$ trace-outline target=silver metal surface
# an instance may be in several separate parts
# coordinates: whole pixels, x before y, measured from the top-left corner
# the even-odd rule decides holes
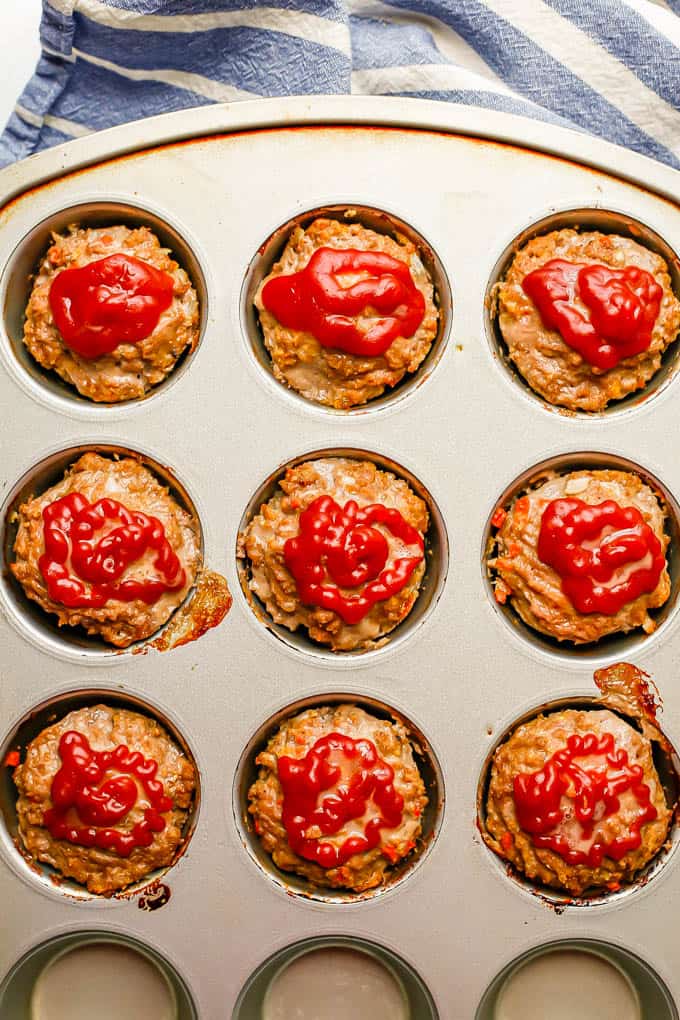
[[[624,647],[605,644],[585,658],[529,641],[500,615],[489,596],[480,560],[490,514],[503,493],[552,457],[630,461],[659,482],[670,507],[680,493],[680,460],[677,455],[679,381],[672,373],[651,399],[591,419],[550,413],[510,377],[487,336],[485,298],[500,259],[521,232],[563,210],[617,210],[680,251],[679,174],[600,141],[515,117],[410,100],[295,99],[200,109],[105,132],[41,154],[0,174],[0,270],[38,226],[75,206],[121,205],[146,210],[181,236],[203,272],[208,308],[202,342],[179,374],[148,399],[120,407],[96,407],[49,389],[15,354],[19,309],[28,285],[16,277],[0,332],[0,401],[6,410],[1,472],[4,497],[42,460],[87,444],[139,450],[189,492],[201,523],[206,562],[228,577],[235,604],[223,624],[197,642],[166,654],[118,654],[70,647],[66,638],[16,624],[14,604],[4,597],[0,631],[0,746],[35,707],[64,692],[114,690],[167,716],[196,755],[201,777],[201,811],[188,850],[164,877],[173,894],[161,910],[141,911],[134,898],[108,901],[44,894],[42,879],[21,881],[3,853],[0,863],[0,897],[6,922],[0,944],[0,975],[45,938],[82,929],[112,930],[138,939],[171,961],[187,982],[201,1020],[225,1020],[259,964],[291,944],[319,935],[365,938],[398,955],[422,977],[443,1019],[471,1020],[489,984],[511,959],[550,940],[588,937],[613,942],[650,964],[678,1000],[680,985],[674,931],[680,902],[679,854],[674,853],[641,891],[584,909],[570,906],[559,914],[507,876],[483,845],[475,825],[477,788],[489,751],[511,723],[541,702],[593,695],[592,670],[620,657]],[[328,449],[362,450],[394,463],[421,483],[439,508],[449,547],[447,580],[425,623],[373,653],[338,658],[276,639],[254,614],[240,586],[235,536],[255,493],[288,462]],[[441,769],[447,804],[437,839],[410,875],[386,893],[357,903],[327,902],[291,894],[253,862],[234,817],[233,786],[244,750],[268,720],[305,698],[320,703],[337,694],[394,708],[424,735]],[[416,229],[440,261],[454,296],[450,336],[424,384],[371,413],[339,414],[319,409],[286,392],[257,357],[243,317],[242,295],[254,256],[278,227],[311,210],[339,204],[385,210]],[[680,742],[680,686],[677,682],[678,612],[671,612],[654,636],[625,645],[625,655],[655,678],[665,699],[662,727],[676,748]]]

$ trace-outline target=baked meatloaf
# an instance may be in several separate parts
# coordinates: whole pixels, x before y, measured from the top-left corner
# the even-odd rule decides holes
[[[52,866],[61,875],[82,884],[93,894],[108,896],[173,863],[184,840],[183,832],[193,800],[196,778],[193,764],[157,722],[133,711],[99,704],[74,711],[36,736],[26,748],[25,759],[14,771],[14,781],[18,790],[17,811],[21,844],[30,858]]]
[[[344,705],[309,709],[284,722],[256,759],[260,774],[248,793],[256,832],[278,868],[298,874],[317,887],[345,888],[359,893],[387,882],[390,868],[413,851],[421,834],[423,812],[427,804],[424,784],[416,766],[406,730],[400,722],[375,718],[356,706]]]
[[[38,269],[26,310],[24,344],[42,368],[53,370],[82,395],[94,401],[111,403],[140,398],[167,377],[183,353],[194,349],[199,339],[199,307],[196,292],[187,274],[147,227],[129,228],[121,225],[97,228],[71,227],[65,235],[54,234],[52,243]]]
[[[538,717],[519,726],[494,754],[487,797],[484,836],[487,845],[532,881],[579,896],[589,890],[618,888],[621,883],[631,881],[655,856],[664,845],[672,818],[653,760],[651,741],[610,710],[566,710]]]
[[[498,323],[512,361],[531,388],[550,403],[569,409],[595,412],[645,386],[659,368],[664,350],[675,341],[680,329],[680,302],[673,291],[667,265],[661,256],[627,237],[565,228],[530,240],[515,256],[496,292]]]
[[[356,224],[319,217],[305,229],[295,227],[280,259],[258,288],[255,299],[265,343],[271,356],[275,377],[313,402],[340,409],[361,405],[396,385],[406,374],[415,372],[426,356],[438,331],[438,311],[434,302],[434,286],[413,242],[400,235],[397,239]]]
[[[499,508],[492,521],[499,529],[490,563],[497,602],[508,602],[527,625],[556,639],[581,644],[596,641],[609,634],[642,628],[648,634],[656,628],[649,611],[661,607],[671,594],[665,554],[669,539],[663,528],[666,514],[655,492],[634,473],[615,470],[579,470],[563,475],[548,476],[543,485],[517,498],[508,511]]]
[[[18,527],[10,569],[28,597],[57,618],[59,626],[81,627],[120,649],[155,634],[183,601],[193,585],[201,559],[198,524],[146,467],[131,457],[114,459],[90,452],[81,456],[58,483],[22,504],[17,513]]]
[[[369,648],[390,632],[407,616],[415,603],[425,571],[424,537],[429,521],[427,507],[406,482],[366,461],[329,456],[288,468],[276,491],[249,523],[239,539],[239,555],[249,559],[251,592],[264,604],[273,621],[293,631],[305,627],[311,639],[338,651]]]

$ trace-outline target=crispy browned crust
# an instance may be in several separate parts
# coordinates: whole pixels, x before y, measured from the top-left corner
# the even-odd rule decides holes
[[[537,545],[543,511],[551,500],[570,495],[592,505],[611,499],[623,506],[635,506],[666,550],[669,542],[664,526],[666,514],[654,492],[638,476],[628,472],[608,470],[588,471],[584,470],[550,478],[541,486],[515,501],[497,535],[497,548],[489,563],[494,574],[496,596],[499,601],[507,600],[528,626],[562,641],[566,640],[579,644],[593,642],[609,634],[641,629],[650,634],[656,626],[648,611],[662,606],[671,594],[668,570],[664,570],[654,591],[640,596],[626,605],[614,616],[579,613],[562,592],[560,575],[538,558]]]
[[[425,570],[425,559],[417,567],[402,590],[383,602],[377,603],[357,625],[348,625],[332,610],[303,606],[299,599],[294,579],[285,566],[283,551],[286,540],[298,534],[300,513],[321,495],[330,495],[341,505],[352,498],[362,507],[377,502],[399,510],[406,521],[424,535],[430,525],[426,505],[406,483],[389,472],[378,470],[373,463],[342,458],[321,458],[288,469],[275,495],[263,505],[239,538],[239,555],[249,558],[251,569],[250,588],[265,606],[274,621],[294,631],[301,626],[306,627],[312,640],[342,651],[369,647],[394,629],[408,614],[415,603]],[[377,525],[391,545],[394,541],[388,531]]]
[[[377,719],[355,706],[342,705],[310,709],[285,722],[256,759],[260,774],[248,794],[255,827],[264,847],[278,868],[298,874],[317,887],[344,888],[360,892],[379,886],[388,879],[390,867],[411,853],[420,837],[422,815],[427,803],[424,784],[416,766],[406,730],[401,723]],[[332,732],[339,732],[356,739],[366,738],[374,743],[382,759],[395,769],[395,790],[404,798],[402,823],[396,830],[382,830],[380,845],[373,850],[352,856],[344,866],[327,870],[298,856],[290,847],[282,820],[283,792],[278,778],[277,763],[281,755],[303,758],[318,739]]]
[[[65,235],[53,234],[53,242],[39,268],[26,310],[24,342],[31,355],[45,368],[54,371],[86,397],[97,402],[118,402],[142,397],[168,375],[185,349],[193,350],[198,341],[199,312],[197,295],[187,274],[161,245],[157,237],[146,227],[131,229],[124,226],[82,229],[72,226]],[[54,322],[49,303],[49,291],[55,276],[65,269],[84,266],[93,261],[120,252],[135,256],[171,276],[174,283],[173,302],[162,314],[153,332],[139,343],[121,344],[111,353],[92,360],[83,358],[66,346]]]
[[[426,356],[437,333],[438,311],[435,305],[433,284],[412,242],[401,236],[398,241],[356,223],[344,223],[320,217],[305,229],[295,227],[280,259],[258,289],[255,299],[266,345],[271,355],[275,377],[310,400],[340,409],[345,409],[365,403],[393,387],[408,373],[415,372]],[[365,358],[335,349],[322,347],[312,334],[289,329],[281,325],[262,303],[261,294],[265,283],[273,277],[303,270],[316,250],[321,247],[346,248],[384,252],[408,264],[415,284],[425,297],[426,307],[424,318],[415,334],[410,338],[398,337],[382,356]],[[366,316],[378,315],[369,309]]]
[[[656,855],[664,845],[672,819],[653,760],[651,742],[618,716],[607,710],[566,710],[539,717],[519,726],[494,754],[486,806],[486,818],[482,833],[487,845],[531,880],[543,885],[565,890],[573,895],[581,895],[588,890],[616,887],[623,882],[630,882]],[[614,736],[617,747],[627,750],[630,763],[640,765],[643,771],[643,780],[650,788],[652,802],[657,811],[657,818],[641,827],[642,844],[638,849],[628,852],[618,863],[606,856],[598,868],[568,864],[560,855],[549,849],[535,847],[529,835],[521,829],[516,817],[513,792],[514,776],[540,770],[552,755],[565,747],[569,735],[594,733],[599,736],[608,732]],[[620,810],[607,820],[607,838],[612,839],[628,832],[627,820],[635,809],[622,795]]]
[[[96,705],[71,712],[59,722],[43,730],[28,746],[24,763],[15,769],[13,778],[19,793],[17,804],[20,838],[25,850],[33,859],[50,865],[61,874],[85,886],[93,894],[109,896],[141,880],[155,870],[172,864],[183,842],[183,830],[193,798],[196,781],[194,766],[157,722],[131,711]],[[63,840],[55,840],[43,825],[43,815],[51,806],[51,784],[61,764],[58,748],[60,737],[69,730],[75,730],[85,735],[94,751],[110,750],[121,744],[158,762],[157,778],[164,784],[165,793],[175,802],[172,810],[164,814],[166,825],[149,847],[136,847],[127,859],[112,851],[75,845]],[[120,831],[130,831],[143,816],[142,808],[137,804],[117,826]]]
[[[194,518],[181,507],[148,469],[132,458],[115,460],[92,453],[86,453],[73,464],[61,482],[21,505],[18,512],[19,527],[14,545],[15,560],[9,567],[29,598],[38,603],[46,612],[56,615],[59,626],[82,626],[89,634],[98,635],[114,646],[124,648],[155,633],[163,625],[182,602],[193,584],[200,561],[198,525]],[[92,502],[104,497],[116,499],[131,510],[138,510],[162,520],[168,540],[185,569],[186,579],[183,589],[166,593],[154,604],[148,605],[141,600],[127,602],[111,599],[101,608],[69,609],[50,598],[38,564],[44,549],[42,510],[50,503],[71,492],[78,492]],[[134,564],[129,570],[132,575],[138,567]]]
[[[663,352],[677,338],[680,327],[680,302],[673,292],[667,265],[662,257],[628,238],[592,232],[562,229],[531,240],[515,256],[505,278],[497,288],[498,322],[511,359],[530,387],[550,403],[573,410],[601,411],[610,403],[642,388],[659,369]],[[601,373],[564,342],[559,332],[546,329],[535,305],[520,286],[525,276],[554,258],[575,262],[595,262],[620,269],[626,266],[636,266],[649,272],[664,290],[661,308],[653,332],[651,345],[647,351],[623,360],[611,370]]]

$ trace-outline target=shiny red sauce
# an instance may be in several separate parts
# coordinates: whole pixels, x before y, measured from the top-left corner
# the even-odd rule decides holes
[[[111,850],[126,859],[136,847],[149,847],[153,841],[154,834],[162,831],[167,823],[162,814],[173,809],[173,801],[165,795],[162,782],[156,779],[158,764],[152,759],[146,759],[138,752],[132,752],[123,744],[110,751],[93,751],[85,735],[75,731],[68,731],[60,738],[59,751],[62,765],[53,780],[51,788],[52,807],[44,813],[43,822],[53,837],[76,845]],[[128,831],[113,828],[117,823],[124,822],[131,810],[138,804],[144,816]]]
[[[649,272],[636,267],[613,269],[605,265],[576,263],[554,259],[527,275],[522,282],[522,288],[535,304],[546,327],[559,332],[566,344],[576,350],[593,367],[603,372],[613,368],[622,360],[647,350],[651,343],[653,329],[660,310],[664,290]],[[587,314],[576,304],[577,300],[587,308]]]
[[[102,499],[92,504],[80,493],[71,493],[47,505],[43,510],[43,528],[45,551],[38,562],[50,598],[69,608],[99,608],[112,599],[128,602],[139,599],[149,605],[158,601],[165,593],[179,590],[185,585],[185,572],[167,539],[162,522],[139,511],[131,511],[114,499]],[[124,573],[149,550],[156,554],[153,563],[156,575],[139,579],[132,577],[123,578]]]
[[[568,738],[566,747],[553,755],[542,769],[514,777],[514,798],[517,820],[522,829],[531,835],[534,846],[553,850],[570,864],[599,867],[605,856],[617,861],[641,845],[641,827],[657,817],[657,811],[652,803],[648,785],[642,781],[643,771],[642,766],[629,764],[627,750],[616,748],[613,735],[605,732],[600,736],[590,733],[584,736],[573,735]],[[621,796],[630,790],[640,810],[630,824],[628,833],[607,841],[598,828],[598,823],[619,813]],[[572,826],[574,818],[580,825],[580,843],[590,843],[590,847],[574,846],[559,828],[563,821]],[[603,759],[598,764],[591,763],[593,758]]]
[[[157,325],[163,311],[169,307],[173,298],[173,280],[170,275],[133,256],[118,253],[92,262],[82,267],[66,269],[56,275],[50,287],[49,301],[55,323],[66,345],[83,358],[94,359],[111,352],[121,343],[137,343],[150,335]]]
[[[325,868],[339,867],[355,854],[371,850],[379,845],[381,828],[395,828],[401,824],[404,799],[394,788],[394,772],[391,766],[379,758],[375,745],[369,739],[355,739],[336,732],[319,739],[302,759],[281,756],[278,760],[278,775],[284,794],[282,818],[292,850],[300,856]],[[363,826],[363,831],[347,836],[338,846],[322,838],[337,834],[349,823],[363,818],[372,803],[374,811]]]
[[[284,548],[285,564],[295,580],[301,603],[335,611],[348,626],[358,623],[368,614],[374,605],[401,591],[424,556],[424,544],[421,534],[408,523],[398,511],[377,503],[360,509],[352,499],[341,508],[329,495],[316,498],[299,516],[299,535],[286,541]],[[411,555],[398,557],[388,567],[389,547],[385,534],[372,525],[379,524],[412,550]],[[344,594],[341,589],[359,589],[353,594]]]
[[[262,300],[265,307],[284,327],[311,333],[323,347],[335,348],[361,357],[376,357],[384,354],[397,337],[409,338],[415,334],[425,315],[425,299],[416,286],[406,263],[382,252],[324,248],[315,251],[306,267],[297,273],[278,276],[268,281],[262,291]],[[356,317],[367,316],[369,308],[378,313],[365,328],[357,324]],[[343,285],[342,276],[363,277]]]
[[[543,511],[537,549],[539,558],[560,575],[562,591],[580,613],[600,613],[613,616],[625,605],[643,594],[653,592],[665,567],[665,558],[661,543],[635,507],[622,507],[612,499],[593,506],[574,498],[562,498],[551,501]]]

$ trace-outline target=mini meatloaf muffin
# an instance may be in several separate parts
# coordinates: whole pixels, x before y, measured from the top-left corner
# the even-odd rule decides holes
[[[396,385],[405,375],[416,371],[428,353],[439,328],[432,281],[413,243],[401,235],[397,240],[356,223],[344,223],[320,217],[304,229],[295,227],[282,255],[258,289],[255,299],[266,346],[272,356],[274,376],[313,402],[344,410],[364,403]]]
[[[28,744],[24,762],[14,770],[14,781],[19,792],[17,807],[20,840],[32,859],[52,866],[62,875],[86,886],[91,893],[108,896],[173,863],[183,842],[183,832],[192,803],[196,782],[195,767],[157,722],[134,712],[100,704],[76,710],[44,730]]]
[[[531,240],[515,256],[504,280],[497,288],[498,323],[512,361],[531,388],[549,402],[568,409],[595,412],[645,386],[660,367],[663,351],[675,340],[680,329],[680,303],[673,292],[666,262],[658,255],[627,237],[564,229]]]
[[[635,474],[614,470],[581,470],[558,476],[547,475],[546,482],[517,499],[507,511],[499,507],[491,522],[499,529],[490,563],[497,602],[508,602],[527,625],[560,641],[580,644],[598,641],[606,635],[640,628],[650,634],[656,626],[648,610],[662,607],[671,592],[665,554],[669,539],[664,530],[665,512],[653,490]]]
[[[302,626],[307,629],[310,638],[338,652],[373,647],[408,615],[416,601],[425,570],[424,536],[429,522],[427,507],[406,482],[368,462],[343,458],[324,458],[287,468],[279,489],[262,507],[239,538],[239,555],[247,557],[250,564],[249,590],[264,604],[273,621],[293,631]]]
[[[130,457],[117,460],[87,452],[70,467],[61,482],[22,504],[17,513],[18,527],[11,570],[29,598],[57,617],[59,626],[79,626],[121,649],[156,632],[183,601],[194,582],[200,562],[198,522],[180,506],[149,470]]]
[[[566,710],[539,717],[519,726],[494,754],[486,804],[485,843],[532,881],[577,895],[600,888],[616,889],[623,881],[629,882],[663,847],[672,819],[655,766],[650,741],[617,715],[608,710]]]
[[[37,362],[45,369],[53,370],[81,394],[96,402],[118,402],[142,397],[170,373],[183,352],[193,350],[198,342],[199,318],[198,298],[189,278],[147,226],[133,229],[123,226],[81,229],[73,225],[65,235],[53,234],[53,241],[38,270],[26,310],[23,342]]]
[[[340,888],[361,892],[386,883],[390,867],[411,854],[421,834],[422,814],[428,802],[405,727],[400,723],[376,718],[353,705],[313,708],[285,721],[256,759],[260,775],[248,793],[255,830],[277,867],[304,877],[314,886]]]

